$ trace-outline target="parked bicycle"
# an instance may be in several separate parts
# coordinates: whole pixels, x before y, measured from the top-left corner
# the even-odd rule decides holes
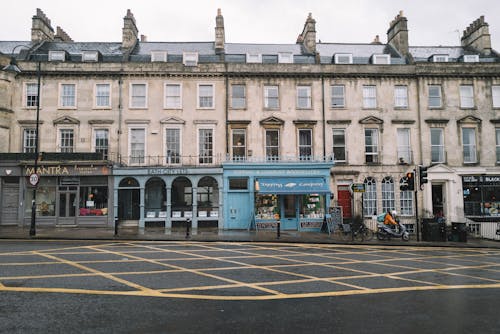
[[[374,236],[374,232],[366,226],[366,224],[362,221],[360,222],[359,222],[357,227],[353,229],[351,229],[352,240],[368,241],[372,240]]]

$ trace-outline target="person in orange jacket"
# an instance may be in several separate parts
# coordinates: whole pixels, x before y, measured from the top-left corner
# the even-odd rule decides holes
[[[392,228],[395,228],[398,224],[397,220],[396,222],[396,218],[397,212],[394,210],[390,212],[387,212],[384,218],[384,222],[382,222],[386,225],[388,225]]]

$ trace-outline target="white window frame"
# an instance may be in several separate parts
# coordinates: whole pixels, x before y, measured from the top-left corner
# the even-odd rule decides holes
[[[363,198],[363,208],[365,216],[372,216],[377,214],[377,183],[375,178],[371,177],[366,177],[363,182],[365,186],[365,192]]]
[[[312,107],[312,92],[311,94],[312,89],[310,85],[297,85],[296,90],[296,97],[297,95],[296,101],[297,105],[297,109],[311,109]],[[301,96],[301,91],[305,91],[305,96]],[[305,105],[301,105],[301,101],[305,101],[306,103]]]
[[[247,53],[246,56],[246,63],[262,63],[262,54],[258,53]]]
[[[279,86],[277,85],[265,85],[264,88],[264,108],[269,109],[279,109],[280,107],[280,103]],[[276,90],[277,94],[276,95],[278,96],[269,96],[269,92],[273,90]],[[276,100],[277,104],[276,106],[270,106],[270,101],[273,101]]]
[[[281,63],[293,63],[293,53],[291,52],[279,52],[278,55],[278,62]]]
[[[474,108],[474,92],[473,85],[460,85],[459,89],[460,95],[460,108],[469,109]]]
[[[429,85],[428,88],[428,107],[429,109],[438,108],[442,108],[443,106],[442,86],[440,85]],[[439,94],[435,95],[431,95],[431,91],[432,89],[436,89]],[[432,101],[439,101],[439,105],[432,105],[434,104],[430,102]]]
[[[413,191],[409,190],[404,190],[406,191],[400,191],[400,215],[403,216],[413,216],[414,214],[413,206],[414,206],[413,202],[414,196]],[[403,178],[401,178],[399,183],[400,187],[402,183],[405,182]]]
[[[144,82],[131,82],[129,88],[130,93],[129,104],[129,108],[132,109],[147,109],[148,107],[148,84]],[[135,93],[134,91],[134,87],[138,87],[139,86],[144,86],[144,96],[140,95],[137,95],[136,91]],[[144,104],[142,105],[134,105],[135,101],[133,100],[136,98],[140,98],[143,97],[144,99]]]
[[[166,82],[164,85],[164,109],[182,109],[182,102],[183,96],[182,91],[182,84],[177,82]],[[174,86],[178,87],[179,91],[179,95],[168,95],[168,87],[170,86]],[[172,99],[175,101],[170,101],[168,100]]]
[[[430,131],[431,156],[431,163],[444,163],[445,161],[445,154],[444,133],[444,128],[431,128]],[[433,132],[436,133],[440,132],[439,133],[439,143],[433,143]],[[438,159],[433,159],[434,156],[437,156]]]
[[[339,53],[334,55],[334,63],[337,64],[352,64],[353,62],[353,55],[349,53]],[[345,58],[347,58],[347,61],[345,61]]]
[[[198,83],[197,88],[197,109],[215,109],[215,84],[213,83]],[[207,87],[210,86],[211,88],[211,96],[205,96],[201,96],[201,87]],[[202,106],[201,99],[204,98],[209,98],[211,97],[211,101],[209,106]]]
[[[493,108],[500,108],[500,84],[498,85],[492,85],[492,104]]]
[[[363,108],[366,109],[376,109],[377,107],[377,86],[375,85],[363,85],[362,93],[363,95]]]
[[[53,62],[60,61],[64,62],[66,59],[66,52],[64,51],[57,51],[53,50],[55,51],[49,51],[49,57],[48,55],[49,61],[55,61]]]
[[[58,151],[62,153],[71,153],[75,152],[76,134],[75,129],[71,127],[60,127],[62,128],[58,128],[57,136],[58,144]],[[62,142],[68,140],[68,138],[63,138],[63,132],[71,133],[72,135],[71,141],[72,141],[71,146],[67,145],[66,146],[66,142],[64,142],[65,146]]]
[[[147,155],[147,126],[136,126],[130,125],[128,128],[128,156],[129,164],[132,165],[136,165],[143,164],[145,163],[145,159]],[[143,130],[144,134],[143,140],[144,139],[143,155],[133,156],[132,155],[132,132],[135,130]]]
[[[265,130],[264,137],[264,154],[267,162],[268,161],[273,161],[280,160],[281,148],[280,149],[281,140],[281,136],[280,129],[272,128],[268,128],[270,129],[263,129]],[[267,138],[267,134],[268,130],[270,132],[276,132],[277,134],[277,145],[268,145]],[[274,149],[272,148],[277,148],[277,154],[276,156],[272,155],[268,155],[268,149]]]
[[[99,82],[94,84],[94,109],[110,109],[111,107],[111,84],[109,83],[103,82]],[[100,98],[104,99],[107,95],[99,95],[100,93],[98,87],[101,86],[108,86],[107,104],[99,104],[99,102]]]
[[[341,108],[345,107],[345,85],[339,85],[335,84],[330,86],[331,99],[330,103],[332,108]],[[341,88],[342,92],[341,94],[336,94],[334,89],[338,89]],[[334,104],[334,100],[339,101],[339,103],[341,99],[341,103]]]
[[[437,54],[432,56],[432,62],[448,62],[449,60],[449,55],[445,54]]]
[[[109,159],[110,147],[110,130],[111,129],[107,128],[97,127],[99,128],[93,128],[92,135],[92,151],[97,153],[103,150],[104,146],[99,145],[98,147],[97,142],[98,138],[97,133],[101,131],[106,132],[107,147],[106,145],[105,147],[105,151],[103,156],[104,160],[108,160]]]
[[[197,66],[198,64],[199,56],[197,52],[183,52],[183,62],[184,66]]]
[[[395,108],[406,109],[408,108],[408,87],[405,85],[396,85],[394,88],[394,104]]]
[[[246,86],[245,84],[235,83],[233,84],[231,84],[231,108],[234,109],[245,109],[246,107]],[[243,87],[243,97],[237,96],[235,97],[234,91],[234,87],[237,87],[235,86],[242,87]],[[243,101],[243,105],[235,105],[235,100],[241,100]]]
[[[59,86],[59,109],[76,109],[77,107],[77,84],[68,82],[69,83],[60,83]],[[65,87],[69,87],[73,85],[74,93],[72,96],[71,95],[62,95],[65,94]],[[73,101],[73,104],[65,104],[68,103],[66,99],[70,98],[72,97]]]
[[[386,54],[375,54],[373,55],[372,56],[372,64],[377,64],[390,65],[391,63],[391,59],[390,55]]]
[[[216,154],[215,150],[217,146],[216,147],[215,134],[215,127],[213,126],[203,126],[197,128],[197,148],[198,162],[203,165],[209,165],[214,163]],[[202,156],[202,151],[200,145],[202,144],[201,142],[201,138],[202,130],[210,130],[211,132],[211,148],[208,150],[211,150],[211,154],[206,156],[206,158]],[[205,149],[202,150],[205,151]]]
[[[312,160],[314,155],[313,146],[314,148],[313,137],[313,133],[312,129],[306,128],[299,128],[297,132],[297,140],[298,154],[299,160],[303,161],[306,160]],[[310,143],[301,143],[301,133],[308,133],[308,138],[310,141]],[[311,153],[309,154],[302,154],[302,150],[307,150]]]
[[[231,158],[233,161],[237,161],[246,160],[247,156],[247,130],[243,128],[238,128],[236,129],[232,129],[231,132],[231,143],[232,147],[231,152]],[[234,139],[235,135],[242,135],[243,137],[244,142],[239,145],[237,145],[239,144],[234,142]],[[235,155],[235,149],[243,149],[245,153],[241,156],[242,155]]]
[[[332,151],[334,158],[335,162],[346,162],[347,160],[347,149],[346,147],[347,143],[346,136],[346,129],[342,128],[333,128],[332,131]],[[344,143],[340,144],[335,142],[335,136],[339,137],[341,132],[343,134],[342,135]],[[343,159],[339,158],[340,157],[335,154],[336,149],[341,150],[343,151],[343,155],[344,155]]]
[[[166,163],[167,165],[174,164],[181,164],[182,162],[182,128],[177,126],[166,126],[164,129],[164,140],[163,138],[165,157]],[[167,140],[168,140],[168,133],[170,130],[174,130],[178,132],[178,152],[173,152],[178,154],[178,157],[169,157],[168,150],[169,152],[169,148]]]
[[[478,152],[477,147],[477,132],[476,128],[472,127],[462,127],[462,138],[463,160],[464,164],[473,164],[478,162],[477,153]],[[466,136],[468,141],[466,144]]]
[[[151,51],[151,62],[167,62],[167,59],[168,55],[166,51]]]
[[[22,148],[22,152],[25,153],[35,153],[36,147],[36,128],[25,128],[23,129]]]
[[[379,163],[380,161],[380,156],[379,158],[380,150],[380,140],[379,129],[377,128],[365,128],[364,131],[364,136],[365,158],[365,163]],[[369,137],[373,139],[373,143],[369,145],[367,144],[368,132],[372,133]],[[372,157],[369,160],[368,157]],[[372,161],[367,161],[370,160]]]
[[[499,164],[500,164],[500,128],[495,128],[496,144],[496,163]]]
[[[98,51],[83,51],[82,54],[82,62],[97,62],[98,60]]]
[[[412,163],[411,139],[411,133],[410,128],[397,128],[397,138],[396,138],[398,158],[399,162],[407,163],[408,164]]]
[[[463,55],[463,62],[470,63],[474,63],[479,62],[479,55],[475,54],[477,55]]]
[[[396,209],[395,205],[396,201],[395,200],[395,189],[394,180],[392,177],[388,176],[381,181],[381,186],[382,208],[382,212],[388,212],[392,211]]]
[[[37,96],[38,92],[38,84],[35,82],[28,82],[24,84],[24,100],[23,98],[25,108],[36,108],[39,97]],[[30,91],[29,87],[33,87],[34,91],[34,93]],[[31,98],[33,102],[29,103],[29,98]],[[40,94],[41,96],[41,92],[40,90]]]

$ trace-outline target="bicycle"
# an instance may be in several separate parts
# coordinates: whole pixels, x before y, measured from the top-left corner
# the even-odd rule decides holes
[[[353,229],[351,229],[351,234],[352,240],[355,240],[368,241],[372,240],[374,236],[374,232],[370,229],[368,228],[364,222],[360,222],[357,228]]]
[[[332,233],[335,237],[344,241],[347,241],[352,240],[352,233],[350,224],[335,224]]]

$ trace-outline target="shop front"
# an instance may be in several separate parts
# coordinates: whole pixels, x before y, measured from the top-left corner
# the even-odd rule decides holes
[[[291,164],[291,163],[279,163],[259,164],[228,163],[224,164],[224,194],[226,206],[226,222],[225,229],[275,229],[278,221],[280,222],[280,228],[284,230],[319,231],[323,223],[325,213],[330,204],[330,173],[331,163],[316,162]]]
[[[467,175],[462,177],[464,208],[464,212],[466,217],[474,221],[491,221],[500,222],[500,175]]]
[[[66,164],[49,165],[41,164],[37,169],[39,180],[36,190],[36,197],[35,201],[37,224],[61,226],[94,226],[98,227],[113,226],[109,208],[112,208],[112,199],[109,195],[112,187],[111,169],[106,165],[100,165],[94,164],[90,165]],[[22,179],[23,193],[21,203],[24,219],[24,224],[30,224],[33,195],[33,187],[28,181],[28,177],[35,172],[34,167],[26,166],[23,172],[25,178]]]
[[[6,164],[2,166],[0,164],[0,225],[17,225],[21,223],[20,219],[21,215],[20,209],[21,195],[20,186],[22,169],[19,166],[10,164]]]
[[[116,218],[120,224],[131,226],[137,226],[142,233],[147,226],[156,226],[165,227],[166,231],[177,226],[184,226],[189,221],[193,228],[204,227],[221,227],[223,223],[223,216],[219,214],[223,206],[221,200],[222,168],[139,168],[125,167],[113,169],[115,186],[114,194]]]

